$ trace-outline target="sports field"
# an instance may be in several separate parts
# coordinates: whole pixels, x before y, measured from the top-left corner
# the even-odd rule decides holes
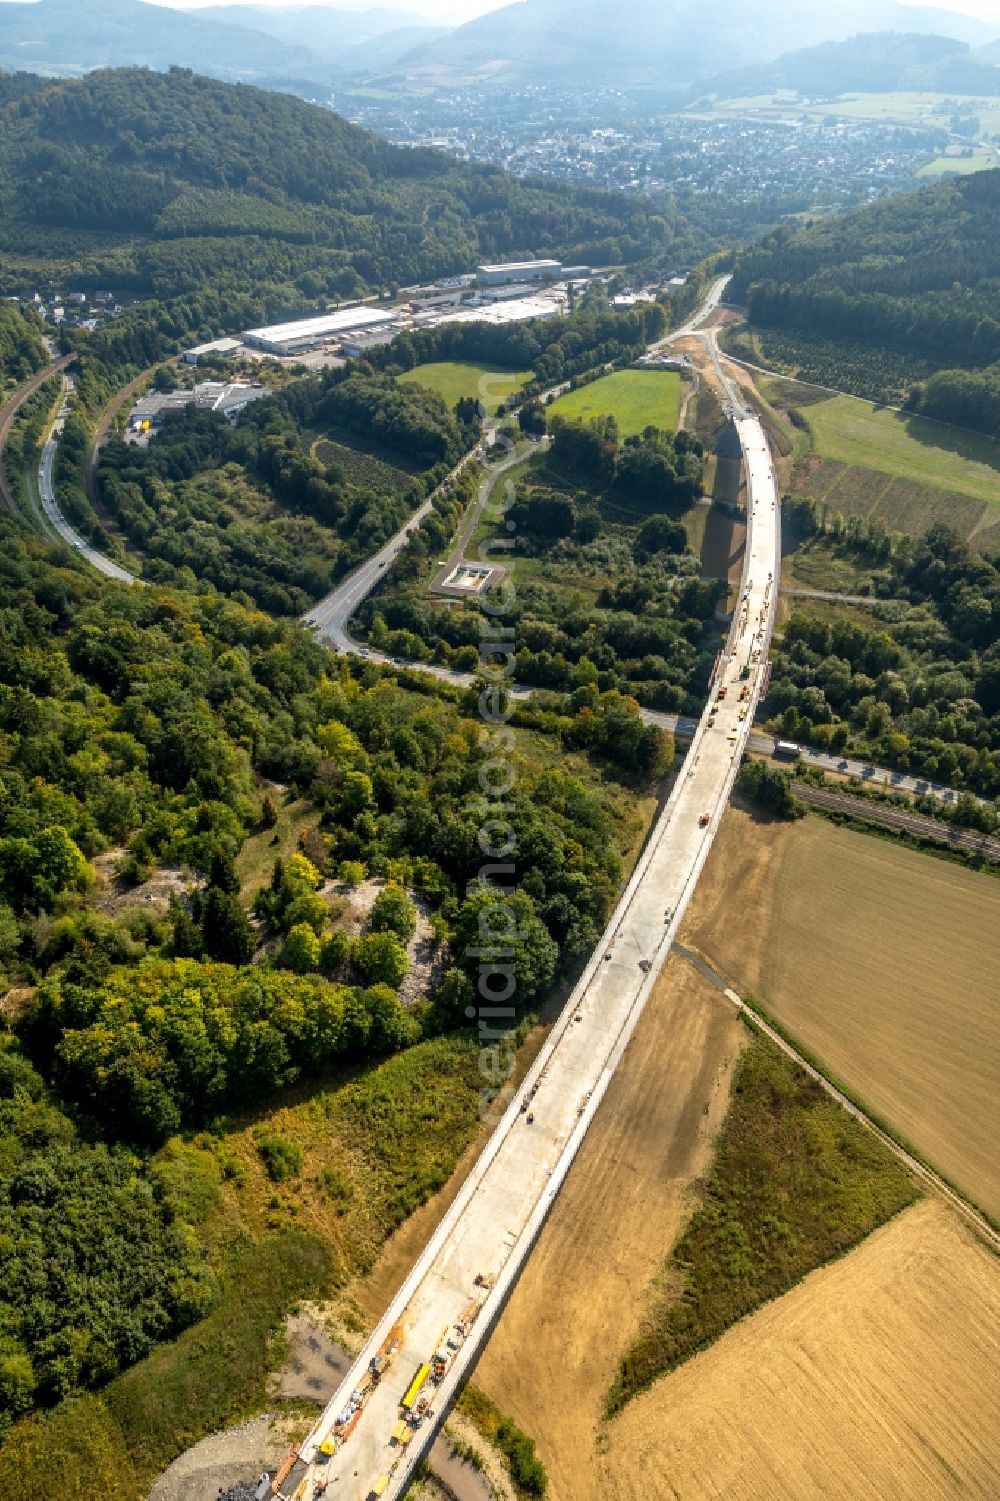
[[[864,1103],[917,1148],[936,1168],[993,1215],[1000,1214],[1000,1174],[994,1129],[1000,1103],[1000,1011],[996,1004],[995,934],[1000,931],[1000,880],[811,816],[794,825],[759,822],[735,807],[727,812],[683,929],[681,940],[702,953],[737,990],[752,995]]]
[[[843,395],[810,404],[805,414],[813,431],[815,450],[821,457],[899,477],[1000,507],[1000,444],[946,425],[876,407],[857,398]]]
[[[682,393],[682,382],[679,373],[668,371],[630,369],[614,373],[560,397],[549,408],[550,414],[577,421],[586,421],[599,416],[614,416],[623,437],[641,434],[649,425],[671,432],[677,429]]]
[[[964,175],[993,168],[997,165],[997,160],[994,156],[979,155],[971,157],[952,157],[942,156],[937,158],[918,169],[917,175],[921,177],[936,176],[951,172]]]
[[[491,416],[509,395],[521,389],[532,377],[532,372],[519,372],[465,362],[433,362],[418,366],[399,377],[402,382],[423,387],[440,395],[449,407],[453,407],[460,399],[470,396],[482,401]]]

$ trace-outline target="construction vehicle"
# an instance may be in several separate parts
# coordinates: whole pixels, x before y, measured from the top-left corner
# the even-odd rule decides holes
[[[390,1442],[401,1449],[405,1448],[411,1440],[413,1431],[404,1419],[400,1419],[396,1424],[392,1431],[390,1438]]]
[[[430,1373],[430,1364],[424,1363],[417,1370],[400,1403],[401,1408],[408,1412],[412,1409],[417,1400],[420,1392]]]
[[[376,1482],[368,1494],[368,1501],[376,1501],[383,1496],[389,1485],[389,1475],[382,1475]]]

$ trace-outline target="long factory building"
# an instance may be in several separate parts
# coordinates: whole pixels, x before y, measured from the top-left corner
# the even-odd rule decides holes
[[[272,355],[289,356],[317,348],[323,344],[365,330],[383,329],[397,323],[398,315],[390,310],[364,306],[358,306],[303,320],[247,330],[243,336],[246,345]]]

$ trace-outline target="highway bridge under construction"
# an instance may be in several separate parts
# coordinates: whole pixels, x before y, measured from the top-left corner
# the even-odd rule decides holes
[[[739,767],[764,679],[775,611],[780,554],[780,509],[770,451],[760,422],[740,408],[730,386],[747,479],[748,533],[740,595],[725,648],[715,668],[710,695],[676,784],[620,901],[559,1020],[463,1186],[341,1385],[301,1446],[278,1471],[273,1491],[290,1501],[327,1495],[330,1501],[365,1501],[370,1495],[392,1499],[403,1494],[491,1329],[534,1243],[650,996],[704,864]],[[503,948],[501,927],[490,941]]]

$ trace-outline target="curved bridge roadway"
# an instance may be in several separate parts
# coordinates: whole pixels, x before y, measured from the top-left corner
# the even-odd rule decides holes
[[[279,1495],[301,1501],[328,1490],[332,1501],[364,1501],[372,1492],[390,1501],[404,1492],[447,1409],[491,1329],[547,1215],[655,984],[708,854],[742,756],[764,675],[775,610],[780,549],[780,512],[769,448],[759,422],[733,403],[748,476],[748,535],[740,600],[713,687],[712,700],[698,723],[684,769],[624,893],[560,1020],[445,1217],[280,1484]],[[401,1399],[418,1371],[439,1351],[445,1355],[443,1380],[422,1386],[430,1408],[406,1445],[398,1443]],[[359,1404],[354,1395],[368,1386],[370,1363],[395,1341],[398,1346],[387,1370]]]

